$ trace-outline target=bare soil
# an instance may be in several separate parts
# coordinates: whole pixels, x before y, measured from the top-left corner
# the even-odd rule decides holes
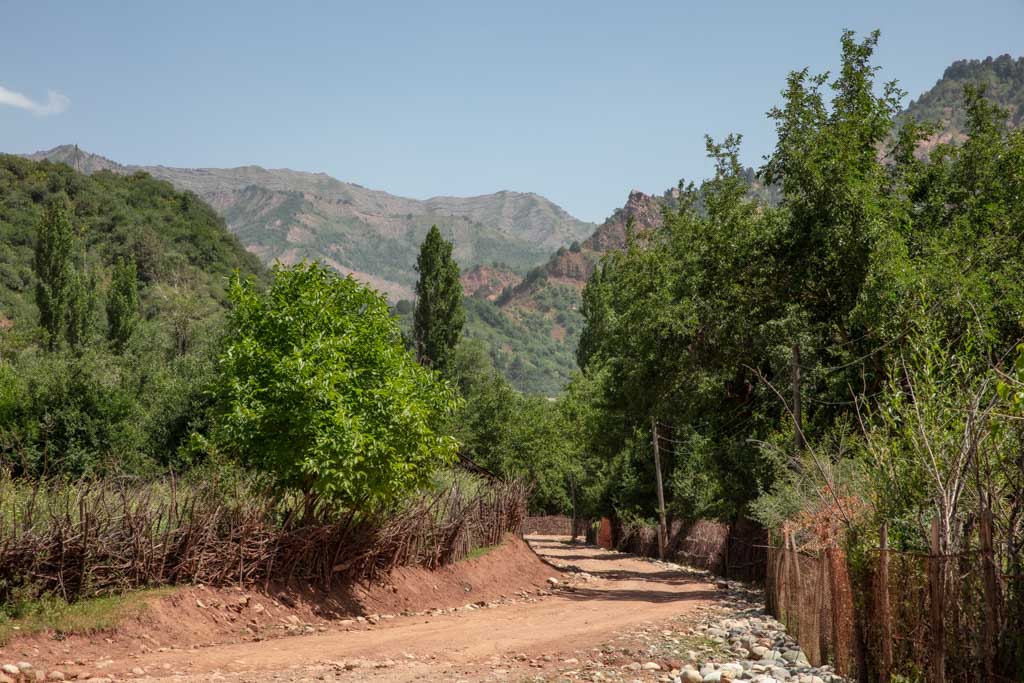
[[[394,573],[384,585],[357,587],[327,596],[296,591],[265,594],[195,588],[184,589],[158,602],[147,616],[104,637],[57,640],[36,637],[13,643],[0,652],[0,661],[27,659],[43,670],[58,669],[70,675],[144,680],[312,681],[316,680],[441,681],[512,680],[573,664],[572,653],[603,643],[624,628],[694,614],[722,597],[713,584],[641,558],[568,543],[567,537],[536,536],[528,539],[539,557],[518,539],[511,539],[486,554],[436,572],[406,569]],[[386,615],[373,624],[351,620],[352,615]],[[553,565],[573,570],[562,575]],[[548,579],[559,579],[559,587],[552,587]],[[298,632],[290,637],[267,637]]]

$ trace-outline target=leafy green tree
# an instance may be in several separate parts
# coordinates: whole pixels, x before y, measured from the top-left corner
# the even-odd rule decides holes
[[[293,267],[275,267],[269,291],[261,294],[254,281],[234,277],[229,289],[232,305],[224,350],[220,358],[219,403],[213,444],[236,454],[247,464],[271,474],[281,487],[303,492],[309,505],[320,499],[350,505],[386,505],[429,481],[432,470],[454,457],[457,442],[439,428],[458,403],[449,386],[434,372],[419,365],[401,343],[400,333],[384,298],[372,290],[321,265],[304,263]]]
[[[66,334],[69,345],[74,349],[80,349],[88,343],[91,333],[95,326],[96,314],[95,280],[75,269],[72,274],[69,290],[68,317]]]
[[[453,245],[442,237],[437,227],[433,225],[421,246],[416,266],[419,277],[415,287],[417,298],[414,314],[413,336],[417,357],[422,364],[444,371],[448,368],[451,353],[459,341],[466,318],[462,305],[463,294],[459,276],[459,269],[452,256]]]
[[[52,350],[57,347],[65,331],[66,318],[73,271],[72,258],[73,232],[68,214],[68,205],[66,196],[58,195],[49,202],[37,230],[33,263],[33,269],[36,276],[36,303],[39,311],[40,323],[46,337],[47,346]]]
[[[108,338],[117,351],[123,351],[138,324],[140,303],[139,298],[137,272],[134,258],[118,259],[113,269],[112,278],[107,297]]]
[[[531,485],[530,507],[533,511],[571,512],[575,486],[581,481],[583,474],[579,449],[574,448],[573,434],[560,403],[543,397],[518,394],[495,367],[481,341],[468,339],[462,341],[453,353],[450,373],[464,399],[460,410],[453,416],[451,430],[458,440],[461,455],[495,476],[523,480]]]

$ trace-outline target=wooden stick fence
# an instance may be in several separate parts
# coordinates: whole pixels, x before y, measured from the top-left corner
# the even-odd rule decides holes
[[[952,681],[1021,681],[1020,662],[1001,655],[1005,637],[1014,636],[1003,624],[1007,593],[1021,594],[1022,576],[1000,572],[993,535],[992,514],[987,510],[980,512],[976,529],[977,547],[955,552],[942,551],[938,523],[932,524],[928,553],[897,551],[890,547],[888,526],[879,528],[879,546],[872,561],[851,581],[843,551],[836,547],[815,553],[799,550],[791,532],[776,534],[768,550],[766,593],[767,608],[787,626],[787,630],[799,641],[812,664],[829,663],[850,680],[888,681],[924,674],[929,683]],[[858,615],[867,626],[860,644],[855,626]]]
[[[125,481],[39,487],[28,492],[0,491],[0,601],[8,601],[17,590],[57,594],[69,600],[147,586],[187,583],[219,585],[303,580],[328,586],[339,580],[372,578],[398,566],[420,566],[433,569],[464,557],[475,548],[497,544],[507,532],[518,533],[526,515],[526,488],[517,482],[491,482],[466,493],[459,485],[414,499],[397,510],[373,515],[347,509],[325,513],[317,524],[298,524],[273,496],[241,497],[229,503],[214,487],[201,485],[182,490],[180,486]]]

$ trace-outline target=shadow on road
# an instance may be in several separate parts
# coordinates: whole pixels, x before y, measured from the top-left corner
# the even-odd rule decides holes
[[[634,589],[599,589],[579,588],[574,591],[562,594],[564,598],[574,601],[619,601],[660,603],[702,601],[710,601],[722,597],[716,590],[672,591],[665,591]]]
[[[594,546],[580,543],[572,544],[567,538],[533,537],[528,539],[532,547],[549,566],[566,571],[584,572],[598,579],[613,583],[606,587],[578,587],[563,594],[567,599],[582,601],[592,600],[633,601],[660,603],[679,601],[702,601],[720,598],[721,594],[702,579],[682,571],[666,570],[653,563],[647,558],[626,553],[611,553]],[[632,583],[650,584],[650,588],[636,586],[617,588],[614,583]],[[628,568],[629,563],[635,565],[636,569]],[[666,590],[658,590],[659,585],[664,586]],[[692,586],[692,590],[685,590],[687,586]],[[601,568],[592,568],[595,563]]]

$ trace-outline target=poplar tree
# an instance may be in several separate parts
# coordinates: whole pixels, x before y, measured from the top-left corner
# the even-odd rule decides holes
[[[462,306],[462,289],[459,277],[459,269],[452,257],[453,244],[443,239],[436,225],[431,227],[421,247],[416,266],[419,277],[415,289],[417,298],[414,319],[413,339],[417,358],[421,364],[435,368],[443,372],[448,368],[453,350],[459,341],[465,321],[465,313]]]
[[[69,282],[69,292],[68,296],[66,338],[72,349],[81,349],[87,345],[96,326],[97,310],[96,292],[97,288],[95,275],[87,272],[83,269],[72,270]]]
[[[139,316],[139,298],[137,286],[137,271],[134,259],[119,259],[114,268],[107,298],[108,338],[118,352],[123,351],[137,324]]]
[[[45,334],[47,347],[52,351],[57,347],[64,331],[71,285],[73,232],[68,214],[67,198],[60,194],[49,202],[38,228],[34,251],[33,269],[37,279],[35,297],[40,316],[40,324]]]

